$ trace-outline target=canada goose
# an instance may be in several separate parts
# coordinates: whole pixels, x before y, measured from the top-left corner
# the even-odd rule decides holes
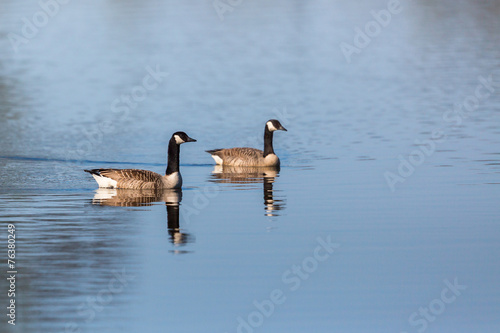
[[[196,140],[191,138],[185,132],[175,132],[172,136],[169,142],[168,151],[168,163],[165,176],[151,171],[135,169],[101,169],[83,170],[92,174],[100,188],[144,189],[158,189],[181,188],[182,184],[182,178],[179,169],[179,162],[180,144],[187,142],[196,142]]]
[[[279,130],[287,131],[280,123],[278,120],[272,119],[266,122],[264,134],[264,151],[253,148],[239,148],[221,149],[207,150],[207,152],[211,154],[216,163],[220,165],[239,166],[247,166],[260,167],[264,166],[271,167],[279,167],[280,163],[279,158],[275,155],[272,142],[273,140],[273,132]]]

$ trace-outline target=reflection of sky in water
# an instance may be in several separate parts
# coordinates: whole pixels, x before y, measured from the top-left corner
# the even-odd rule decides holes
[[[445,280],[457,280],[469,287],[429,325],[428,331],[485,332],[498,330],[498,240],[499,110],[498,87],[471,112],[453,113],[454,107],[474,95],[482,77],[500,78],[499,2],[402,2],[403,9],[348,65],[338,45],[342,42],[352,43],[355,29],[373,18],[369,11],[385,9],[388,2],[272,1],[245,1],[220,21],[210,2],[196,3],[151,1],[101,2],[68,2],[30,42],[14,53],[6,36],[11,32],[20,33],[23,17],[31,17],[39,8],[38,3],[0,1],[0,202],[2,223],[16,221],[19,236],[18,327],[27,332],[62,331],[73,322],[84,332],[133,331],[236,331],[238,315],[245,319],[274,289],[281,289],[286,299],[259,329],[265,331],[314,332],[414,332],[407,317],[440,296]],[[142,168],[164,173],[168,138],[176,130],[184,130],[199,141],[180,150],[184,186],[179,207],[171,199],[155,198],[145,205],[92,204],[96,183],[81,169],[97,167]],[[262,147],[262,125],[269,118],[278,118],[288,130],[273,141],[283,165],[278,175],[229,175],[215,171],[206,149],[239,146]],[[313,254],[319,237],[330,236],[340,247],[292,292],[281,275]],[[386,171],[398,174],[399,160],[423,148],[436,130],[446,134],[431,153],[392,193],[383,177]],[[149,68],[170,73],[143,100],[124,108],[124,100],[150,72]],[[134,277],[102,307],[94,308],[95,317],[87,322],[92,303],[123,268]],[[445,116],[462,116],[462,123],[458,126]]]

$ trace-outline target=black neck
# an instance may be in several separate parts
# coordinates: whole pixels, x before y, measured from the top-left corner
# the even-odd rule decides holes
[[[273,145],[273,132],[270,131],[266,125],[265,129],[264,138],[264,157],[265,157],[270,154],[274,154]]]
[[[176,143],[175,138],[172,137],[169,142],[168,151],[168,162],[166,171],[166,175],[169,175],[175,172],[179,172],[179,160],[180,146]]]

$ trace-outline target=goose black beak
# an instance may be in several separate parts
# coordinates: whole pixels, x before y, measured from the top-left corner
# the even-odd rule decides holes
[[[278,129],[285,131],[287,131],[287,129],[282,126]]]
[[[186,142],[197,142],[197,140],[192,138],[188,137]]]

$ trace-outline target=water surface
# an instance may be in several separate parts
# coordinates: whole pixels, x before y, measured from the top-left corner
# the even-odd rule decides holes
[[[348,61],[339,47],[343,42],[354,45],[357,27],[364,30],[375,12],[388,8],[385,1],[359,1],[354,4],[338,1],[243,1],[220,18],[211,2],[129,1],[118,2],[68,2],[15,51],[8,34],[22,35],[23,17],[30,19],[41,10],[37,2],[0,1],[0,220],[6,236],[8,223],[16,226],[17,266],[16,327],[10,326],[3,314],[2,330],[29,332],[454,332],[497,332],[500,327],[499,253],[500,95],[500,3],[496,1],[401,2],[401,10]],[[84,169],[100,167],[135,168],[164,172],[168,139],[180,129],[199,141],[181,148],[182,191],[154,194],[99,190]],[[289,131],[274,134],[275,150],[283,162],[280,172],[219,171],[205,149],[237,146],[261,147],[264,122],[277,117]],[[2,305],[8,304],[6,278],[1,280]],[[453,293],[448,284],[465,286]],[[426,317],[419,309],[431,307]]]

